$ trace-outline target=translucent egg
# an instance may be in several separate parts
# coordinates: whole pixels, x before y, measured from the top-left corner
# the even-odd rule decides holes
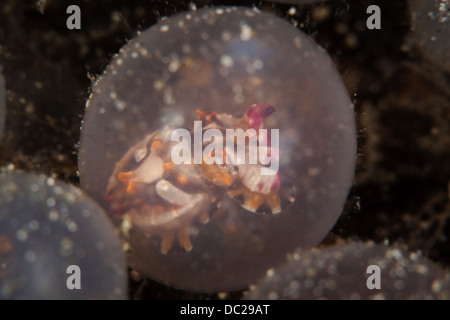
[[[127,295],[127,276],[125,259],[121,244],[114,231],[113,226],[100,207],[77,188],[42,175],[19,173],[0,173],[0,300],[7,299],[125,299]]]
[[[416,253],[411,253],[396,247],[387,247],[370,243],[355,242],[348,244],[341,244],[306,252],[298,250],[291,255],[291,261],[280,267],[269,270],[264,278],[251,288],[245,298],[250,299],[375,299],[397,300],[414,299],[450,299],[450,277],[443,269]]]
[[[192,291],[209,292],[236,290],[244,288],[264,274],[266,270],[284,260],[286,253],[298,247],[308,248],[319,244],[334,224],[342,209],[353,177],[356,151],[356,136],[352,105],[342,81],[329,56],[304,34],[289,23],[272,15],[247,8],[215,7],[179,14],[164,20],[140,34],[120,50],[93,88],[85,113],[79,155],[79,168],[82,187],[105,207],[116,224],[121,227],[123,237],[130,249],[127,255],[129,264],[144,275],[168,285]],[[173,135],[179,129],[194,137],[185,145],[196,153],[195,132],[205,134],[208,127],[223,135],[229,129],[265,129],[271,134],[278,130],[279,136],[268,139],[256,138],[259,151],[266,150],[271,156],[278,155],[278,165],[270,175],[262,175],[263,164],[249,165],[246,150],[244,165],[205,165],[206,157],[221,155],[218,151],[205,155],[206,146],[199,163],[174,165],[172,156],[175,149]],[[203,121],[200,130],[197,121]]]

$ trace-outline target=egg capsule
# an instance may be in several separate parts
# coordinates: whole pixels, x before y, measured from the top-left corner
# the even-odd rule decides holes
[[[167,254],[172,248],[176,238],[179,246],[186,251],[192,250],[192,238],[199,232],[195,222],[208,223],[212,214],[220,205],[226,193],[237,200],[246,209],[255,212],[278,214],[295,200],[295,188],[286,177],[281,178],[280,172],[272,171],[266,166],[257,160],[260,149],[265,148],[263,155],[270,154],[271,160],[265,164],[279,160],[278,148],[268,142],[267,131],[263,131],[263,118],[276,110],[271,106],[262,104],[251,106],[241,119],[225,113],[207,113],[197,110],[199,120],[194,123],[198,126],[189,132],[183,128],[179,135],[176,130],[166,128],[149,135],[129,150],[116,165],[107,188],[107,201],[110,208],[117,215],[127,217],[122,220],[127,223],[129,220],[149,237],[159,237],[161,253]],[[212,131],[215,135],[210,144],[203,142]],[[252,163],[246,164],[244,160],[253,158]],[[254,127],[259,129],[259,137]],[[250,138],[247,146],[245,138]],[[279,142],[274,142],[278,147]]]
[[[0,141],[2,137],[6,113],[6,99],[5,82],[3,77],[0,72]],[[0,70],[1,72],[1,67]]]
[[[449,274],[432,262],[423,257],[419,253],[408,252],[401,248],[395,246],[391,247],[373,243],[351,242],[308,251],[298,250],[290,254],[290,260],[280,267],[268,270],[267,274],[246,294],[245,299],[330,299],[399,300],[438,299],[447,300],[450,295],[450,279]]]
[[[121,49],[95,84],[87,104],[82,131],[79,156],[79,169],[82,188],[104,206],[130,248],[127,254],[129,265],[143,274],[171,286],[192,291],[211,292],[243,289],[273,266],[283,261],[286,253],[298,247],[311,247],[317,245],[331,229],[342,209],[353,177],[356,148],[356,137],[352,106],[344,86],[328,55],[300,31],[287,22],[272,15],[247,8],[217,7],[181,13],[164,20],[140,34]],[[239,166],[203,165],[224,153],[201,154],[195,164],[170,164],[172,151],[182,139],[171,141],[173,132],[187,132],[195,139],[195,121],[202,121],[202,137],[209,128],[222,133],[224,146],[227,130],[242,128],[278,132],[278,146],[268,138],[256,138],[257,150],[272,156],[273,164],[250,163],[247,150],[243,153],[247,160]],[[203,151],[215,140],[210,139],[198,147]],[[195,144],[192,140],[184,146],[192,147],[192,156],[195,161]],[[265,168],[275,174],[262,175]]]
[[[127,277],[125,260],[121,244],[115,233],[113,226],[102,209],[79,189],[43,175],[10,172],[0,174],[0,299],[39,299],[125,299],[127,295]]]

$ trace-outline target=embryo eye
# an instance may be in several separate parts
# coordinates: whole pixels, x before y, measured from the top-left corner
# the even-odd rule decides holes
[[[130,266],[148,277],[179,288],[203,292],[239,290],[263,275],[267,269],[283,261],[286,254],[298,247],[309,248],[319,243],[332,227],[340,213],[353,177],[356,147],[355,125],[350,101],[340,78],[327,54],[295,27],[272,15],[244,8],[219,7],[178,14],[157,24],[139,35],[120,50],[96,84],[88,102],[83,126],[79,159],[80,178],[83,189],[103,205],[120,230],[128,248],[127,256]],[[248,143],[240,146],[236,142],[241,138]],[[227,136],[231,129],[235,135]]]

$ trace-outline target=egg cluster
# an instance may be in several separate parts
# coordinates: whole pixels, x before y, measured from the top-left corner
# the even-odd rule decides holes
[[[376,210],[376,218],[354,214],[351,221],[346,215],[329,234],[344,208],[353,179],[358,149],[353,106],[343,80],[329,55],[296,26],[306,30],[316,25],[301,22],[303,14],[306,20],[323,21],[334,18],[336,38],[321,43],[338,51],[355,52],[356,63],[346,71],[346,57],[338,61],[348,89],[368,81],[360,92],[370,95],[383,91],[383,84],[375,81],[400,73],[389,60],[369,61],[375,51],[379,54],[377,38],[387,26],[384,19],[379,30],[372,32],[374,42],[362,43],[363,20],[350,20],[348,8],[342,8],[350,2],[357,12],[365,3],[348,0],[331,5],[311,5],[311,14],[300,9],[300,3],[314,3],[316,0],[268,0],[259,5],[264,10],[285,14],[285,19],[248,7],[206,7],[198,10],[191,2],[190,10],[162,18],[145,31],[140,31],[114,55],[101,75],[91,76],[92,85],[81,101],[88,96],[83,114],[73,106],[66,111],[77,120],[68,145],[80,141],[67,149],[78,149],[70,156],[58,137],[34,149],[32,135],[47,137],[62,130],[69,116],[52,118],[40,109],[62,115],[61,105],[73,100],[76,89],[60,91],[72,95],[58,101],[59,86],[71,87],[70,77],[61,82],[56,75],[47,82],[41,79],[43,73],[11,72],[17,65],[13,39],[0,51],[0,58],[9,60],[7,90],[0,74],[0,160],[10,164],[0,169],[0,299],[126,299],[128,275],[134,279],[146,277],[172,287],[202,294],[249,289],[244,294],[247,299],[449,299],[449,273],[422,256],[422,252],[410,252],[396,245],[338,241],[332,245],[334,234],[345,235],[347,224],[383,219],[389,225],[393,221]],[[401,50],[414,52],[415,48],[433,67],[448,71],[448,0],[408,0],[412,29]],[[446,112],[438,104],[431,112],[441,125],[420,128],[423,118],[407,112],[413,121],[404,121],[404,117],[377,119],[388,127],[407,131],[420,130],[419,146],[425,146],[428,133],[447,142]],[[409,251],[425,239],[414,235],[428,233],[436,224],[440,230],[426,241],[445,244],[447,194],[432,199],[424,215],[436,207],[444,214],[433,218],[435,222],[410,233]],[[84,76],[94,50],[88,40],[101,35],[83,20],[83,29],[72,33]],[[14,166],[33,170],[26,157],[31,156],[35,171],[47,171],[49,163],[64,166],[72,155],[71,176],[58,180],[55,175],[23,173]],[[392,172],[377,171],[384,161],[381,148],[371,148],[372,166],[367,169],[381,180],[393,181]],[[407,153],[410,144],[398,149],[396,135],[384,140],[368,124],[368,144],[394,146],[397,150]],[[52,62],[44,67],[62,66],[74,56],[62,59],[47,45],[29,44]],[[397,97],[401,92],[394,92],[395,107],[380,101],[379,113],[392,115],[393,110],[419,102]],[[391,238],[369,222],[360,227],[364,236],[378,240]],[[34,75],[32,86],[42,98],[45,92],[56,94],[41,99],[42,106],[26,94],[24,87]],[[362,60],[382,74],[372,82],[371,76],[361,75]],[[52,0],[42,2],[38,9],[43,16],[62,5]],[[113,12],[106,34],[119,27],[121,15]],[[396,196],[387,189],[374,189],[382,195],[374,198],[392,203],[388,198]],[[371,103],[362,103],[363,116],[371,119]],[[415,219],[403,219],[401,227],[411,228],[417,224]],[[22,6],[14,1],[6,6],[13,17],[14,8]],[[143,19],[148,12],[136,6],[135,14]],[[62,48],[70,37],[54,37]],[[431,170],[428,161],[420,174],[426,175]],[[260,162],[249,163],[254,151]],[[399,223],[393,223],[390,232],[398,232]],[[14,161],[3,155],[14,150]],[[38,132],[28,122],[39,121]],[[7,100],[6,128],[2,138]],[[80,188],[64,182],[81,183]],[[276,132],[276,135],[264,135],[262,132]],[[375,43],[377,50],[366,50]],[[193,137],[185,139],[178,132]]]

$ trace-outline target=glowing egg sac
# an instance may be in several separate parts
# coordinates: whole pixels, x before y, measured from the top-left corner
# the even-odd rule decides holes
[[[247,8],[217,7],[179,14],[162,21],[139,35],[122,48],[93,87],[86,108],[81,137],[78,163],[82,188],[103,206],[121,231],[123,239],[128,247],[127,260],[130,266],[150,278],[177,288],[201,292],[231,291],[245,288],[272,267],[283,261],[287,253],[298,247],[310,248],[320,243],[333,226],[343,207],[353,177],[356,151],[356,139],[353,109],[344,85],[327,54],[295,27],[275,16]],[[224,147],[222,151],[211,148],[212,141]],[[185,163],[174,159],[174,155],[184,157]],[[259,160],[254,164],[250,159],[256,153]],[[237,136],[226,136],[230,131]],[[234,147],[236,154],[229,156]]]
[[[266,276],[250,289],[245,298],[250,299],[351,299],[378,299],[395,300],[450,299],[450,275],[437,265],[416,253],[406,251],[397,247],[388,247],[379,244],[356,242],[352,242],[348,244],[340,244],[324,248],[307,251],[298,250],[290,256],[290,261],[279,267],[268,271]]]
[[[120,242],[114,231],[113,226],[101,208],[92,200],[77,188],[42,175],[21,173],[1,173],[0,178],[0,300],[7,299],[125,299],[127,295],[127,276],[125,259]]]

